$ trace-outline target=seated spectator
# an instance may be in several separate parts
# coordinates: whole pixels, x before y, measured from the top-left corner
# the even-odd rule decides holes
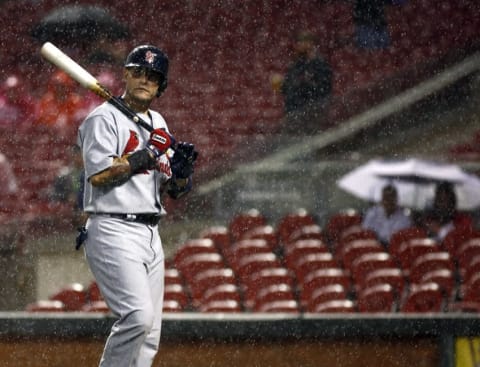
[[[34,114],[35,108],[35,103],[28,89],[19,76],[12,74],[7,77],[1,86],[0,93],[0,126],[17,128],[21,125],[29,125]]]
[[[387,246],[390,240],[392,234],[402,229],[410,227],[413,225],[409,211],[398,206],[398,197],[396,188],[393,185],[389,184],[382,189],[382,195],[380,203],[369,208],[365,214],[362,223],[362,228],[370,229],[376,232],[380,241]]]
[[[442,241],[449,232],[454,229],[460,229],[465,230],[473,228],[473,221],[470,215],[464,213],[460,213],[457,209],[457,201],[453,183],[443,182],[436,186],[436,189],[432,207],[426,210],[423,217],[422,224],[427,231],[429,236],[437,240]]]
[[[284,77],[278,74],[272,75],[272,88],[282,93],[284,97],[284,108],[286,115],[286,119],[284,128],[287,132],[300,133],[313,133],[318,131],[322,128],[320,119],[325,115],[325,111],[332,89],[332,69],[329,63],[316,51],[315,36],[308,32],[300,32],[296,37],[294,46],[295,58],[289,67]]]

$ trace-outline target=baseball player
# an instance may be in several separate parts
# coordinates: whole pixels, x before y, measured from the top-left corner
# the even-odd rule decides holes
[[[158,229],[158,222],[164,211],[160,201],[162,191],[177,199],[191,190],[193,165],[197,156],[194,146],[188,143],[175,143],[162,116],[149,108],[152,101],[164,91],[167,85],[168,58],[160,49],[149,45],[142,45],[134,49],[126,58],[124,73],[125,91],[121,97],[127,105],[152,126],[153,131],[149,132],[126,117],[107,101],[92,111],[83,122],[78,131],[78,143],[82,151],[85,169],[84,211],[89,215],[85,228],[85,252],[87,261],[110,310],[118,319],[111,328],[100,363],[104,367],[150,367],[158,350],[160,337],[164,283],[164,255]]]

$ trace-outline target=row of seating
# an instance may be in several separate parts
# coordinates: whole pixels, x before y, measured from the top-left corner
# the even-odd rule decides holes
[[[386,248],[368,231],[357,229],[359,213],[339,213],[331,217],[327,226],[333,232],[328,235],[315,223],[315,219],[304,210],[286,215],[279,222],[275,230],[257,210],[234,216],[228,226],[208,227],[201,231],[199,237],[186,240],[166,262],[165,287],[165,310],[211,312],[215,311],[270,312],[332,312],[336,310],[367,312],[435,312],[480,310],[480,253],[480,234],[475,232],[451,233],[446,242],[459,241],[455,257],[442,245],[425,236],[421,229],[415,228],[399,231],[393,236],[390,248]],[[81,309],[95,304],[98,309],[99,294],[90,292],[81,299],[90,301],[76,305]],[[250,238],[252,233],[265,234],[265,238]],[[284,231],[285,241],[280,240],[281,227]],[[339,237],[329,242],[325,238],[334,238],[333,233]],[[57,294],[50,301],[59,301]],[[341,243],[345,241],[340,248],[333,247]]]

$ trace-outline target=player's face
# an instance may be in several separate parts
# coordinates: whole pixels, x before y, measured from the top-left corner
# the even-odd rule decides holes
[[[130,98],[142,101],[150,101],[155,97],[159,87],[160,81],[162,77],[160,74],[148,69],[139,67],[133,67],[125,70],[126,93]]]

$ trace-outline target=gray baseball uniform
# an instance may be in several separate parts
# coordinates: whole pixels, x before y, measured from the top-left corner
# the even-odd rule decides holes
[[[89,234],[84,246],[87,261],[110,310],[118,319],[113,326],[105,346],[100,366],[131,367],[150,367],[159,345],[162,314],[164,263],[164,255],[158,229],[155,218],[164,212],[160,200],[160,186],[171,177],[169,161],[163,154],[156,169],[135,174],[119,186],[95,187],[89,183],[88,178],[111,167],[114,158],[144,148],[149,138],[149,133],[129,119],[107,102],[91,112],[79,128],[78,143],[82,150],[85,168],[85,182],[84,211],[90,214],[86,227]],[[167,128],[165,121],[159,113],[150,110],[148,116],[142,116],[146,121],[150,121],[154,128]]]

